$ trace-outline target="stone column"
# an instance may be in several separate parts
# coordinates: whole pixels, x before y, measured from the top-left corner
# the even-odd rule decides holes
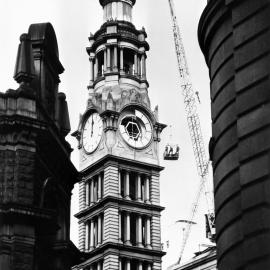
[[[98,180],[99,177],[98,175],[98,178],[95,180],[95,200],[97,203],[98,199],[98,190],[99,178]]]
[[[94,76],[96,80],[98,77],[98,66],[99,64],[97,56],[95,58],[95,67],[94,67],[95,69],[94,74],[95,72]]]
[[[102,177],[101,172],[98,176],[98,202],[102,197]]]
[[[151,270],[152,268],[150,262],[147,266],[147,270]]]
[[[131,245],[130,236],[130,213],[126,212],[125,219],[126,219],[125,222],[126,220],[125,225],[125,244],[127,245]]]
[[[119,198],[123,197],[122,196],[121,193],[121,171],[122,170],[118,169],[118,188]]]
[[[96,202],[97,200],[97,182],[95,178],[93,180],[93,189],[94,197],[93,201]]]
[[[89,59],[90,63],[90,85],[92,85],[94,80],[94,60],[95,58],[91,56]]]
[[[145,194],[144,198],[145,196],[145,201],[146,203],[150,203],[150,181],[149,176],[146,176],[145,179]]]
[[[94,179],[92,178],[90,182],[90,205],[93,205],[94,201]]]
[[[120,47],[120,74],[124,74],[124,48],[122,47]]]
[[[139,247],[143,247],[142,242],[142,216],[140,215],[138,215],[136,219],[136,245]]]
[[[94,80],[98,79],[97,78],[97,67],[96,69],[97,65],[96,67],[96,60],[94,63]]]
[[[98,231],[97,224],[98,226],[97,221],[98,220],[94,219],[94,247],[97,247],[97,244],[98,240],[97,242]]]
[[[119,222],[118,220],[119,224],[118,228],[119,226],[119,242],[122,243],[123,242],[122,239],[122,224],[121,226],[122,222],[122,213],[119,209],[119,220],[118,218]]]
[[[104,56],[103,54],[104,62],[104,74],[107,70],[107,50],[105,47],[104,52]]]
[[[119,258],[119,270],[122,270],[122,260],[123,259]]]
[[[90,232],[90,249],[91,251],[94,247],[94,221],[95,220],[91,219]]]
[[[101,222],[101,228],[102,226],[101,235],[101,242],[105,241],[104,240],[104,216],[102,213]]]
[[[141,55],[138,55],[138,76],[141,77]]]
[[[85,192],[86,196],[85,194],[86,198],[85,196],[85,203],[87,208],[89,205],[89,182],[87,182],[89,181],[85,182]]]
[[[125,270],[131,270],[131,264],[130,259],[126,259],[126,265]]]
[[[145,238],[146,248],[151,248],[151,219],[150,217],[146,217],[145,226],[145,234],[146,240]]]
[[[141,261],[139,261],[138,264],[138,268],[137,269],[139,270],[143,270],[143,265]]]
[[[134,75],[136,76],[138,73],[138,61],[137,52],[134,52]]]
[[[87,221],[85,224],[85,252],[88,252],[89,250],[89,224]]]
[[[136,200],[140,202],[142,202],[142,193],[141,191],[142,189],[141,176],[138,172],[136,182]]]
[[[86,182],[82,180],[81,182],[80,180],[79,187],[79,198],[80,196],[79,205],[79,211],[81,211],[85,209],[86,205],[86,191],[85,184]]]
[[[118,48],[116,44],[114,47],[114,60],[113,69],[114,71],[118,71],[118,57],[117,50]]]
[[[142,64],[142,79],[146,80],[146,61],[145,54],[142,54],[141,58]]]
[[[102,224],[102,219],[101,221],[102,217],[100,214],[98,217],[98,239],[97,243],[99,246],[102,242],[102,229],[103,231]]]
[[[102,263],[99,261],[97,264],[97,270],[102,270]]]
[[[111,70],[111,49],[108,45],[107,50],[107,69],[110,70]]]
[[[94,266],[92,265],[90,265],[89,270],[94,270]]]
[[[125,199],[129,200],[131,199],[130,196],[130,182],[129,171],[126,171],[125,178],[125,188],[124,186],[125,190],[125,194],[124,195]]]

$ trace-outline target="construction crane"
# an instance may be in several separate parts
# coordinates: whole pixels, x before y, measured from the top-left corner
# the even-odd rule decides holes
[[[204,190],[207,202],[208,214],[207,213],[208,221],[208,225],[210,229],[209,238],[213,241],[215,234],[215,223],[214,212],[213,193],[207,191],[207,186],[206,188],[209,161],[206,157],[206,155],[199,117],[197,110],[195,94],[199,97],[197,92],[194,92],[187,63],[186,57],[181,34],[177,20],[173,0],[168,0],[169,2],[170,9],[173,26],[173,33],[174,39],[181,85],[189,131],[198,172],[200,179],[200,181],[193,205],[192,206],[189,219],[190,222],[186,224],[185,233],[183,237],[179,258],[177,264],[180,264],[182,257],[191,229],[193,221],[197,211],[201,195]]]

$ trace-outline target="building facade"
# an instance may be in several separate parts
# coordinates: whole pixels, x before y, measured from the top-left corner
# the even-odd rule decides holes
[[[81,117],[78,130],[72,134],[78,139],[80,156],[80,176],[79,191],[80,209],[76,216],[79,221],[79,248],[85,259],[73,269],[96,270],[138,270],[161,270],[161,259],[164,254],[161,249],[160,224],[160,214],[164,208],[160,206],[159,173],[163,169],[159,164],[159,148],[160,134],[165,126],[158,121],[158,109],[151,111],[148,93],[148,84],[146,76],[146,53],[149,49],[145,29],[137,30],[132,23],[132,10],[136,0],[99,0],[104,12],[104,22],[99,30],[89,37],[90,45],[87,49],[90,62],[90,82],[88,87],[89,95],[85,112]]]
[[[70,269],[76,263],[80,253],[70,240],[69,232],[70,224],[70,210],[71,192],[78,176],[77,172],[70,160],[70,154],[72,150],[65,137],[70,130],[68,110],[64,93],[58,93],[59,75],[65,70],[59,61],[57,41],[54,30],[50,23],[31,25],[27,34],[21,35],[16,64],[14,78],[20,84],[17,90],[8,89],[5,93],[0,93],[0,125],[1,129],[0,140],[0,270],[7,270],[23,269],[28,270],[41,270],[45,269],[60,270]]]
[[[217,270],[217,261],[216,246],[214,246],[206,249],[202,251],[198,252],[195,253],[195,256],[188,261],[182,264],[181,265],[177,264],[171,266],[166,270]]]
[[[270,82],[269,54],[270,50],[270,2],[266,0],[210,0],[207,5],[202,15],[199,26],[199,42],[209,68],[211,84],[212,128],[213,144],[210,150],[213,162],[214,183],[217,239],[218,270],[250,269],[270,269],[270,192],[270,169],[269,165],[270,133],[269,123],[270,99],[270,94],[269,90]]]

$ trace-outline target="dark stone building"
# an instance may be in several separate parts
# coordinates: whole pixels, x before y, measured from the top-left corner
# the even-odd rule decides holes
[[[79,252],[70,240],[69,236],[70,220],[70,208],[71,192],[77,179],[77,172],[70,160],[70,154],[72,150],[65,137],[70,130],[68,110],[64,93],[58,93],[59,75],[65,70],[58,59],[58,48],[55,33],[51,23],[30,25],[28,34],[21,35],[14,77],[19,84],[18,90],[8,90],[4,93],[0,93],[0,231],[0,270],[22,269],[27,270],[40,269],[70,269],[72,265],[76,263]]]
[[[270,146],[270,89],[270,61],[269,57],[270,45],[269,29],[270,23],[270,2],[266,0],[210,0],[202,15],[199,26],[199,42],[209,68],[211,84],[212,130],[214,144],[212,148],[215,194],[218,266],[218,270],[253,269],[270,269],[270,156],[269,152]]]

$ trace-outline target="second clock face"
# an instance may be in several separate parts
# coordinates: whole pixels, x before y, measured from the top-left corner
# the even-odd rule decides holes
[[[94,151],[97,147],[101,139],[102,135],[103,125],[102,120],[98,113],[92,113],[88,118],[85,123],[83,129],[83,138],[82,138],[84,150],[88,153],[90,153]]]
[[[120,132],[124,140],[131,146],[135,148],[142,148],[146,147],[151,140],[152,138],[152,126],[150,122],[148,117],[142,112],[138,110],[135,109],[134,112],[128,114],[123,117],[120,122],[119,129]]]

